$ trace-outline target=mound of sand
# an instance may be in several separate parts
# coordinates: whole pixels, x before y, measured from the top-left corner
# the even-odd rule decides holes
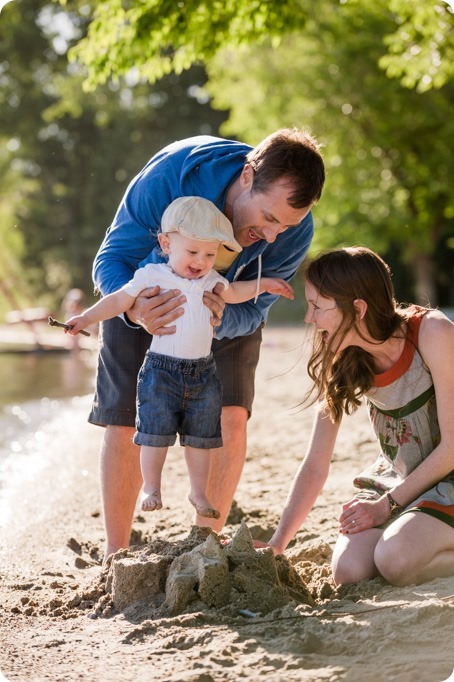
[[[110,558],[105,585],[105,593],[110,596],[109,604],[106,599],[95,605],[94,614],[103,615],[125,611],[127,615],[136,619],[139,613],[149,618],[156,618],[211,609],[221,609],[223,614],[234,615],[241,613],[260,615],[266,614],[291,603],[315,605],[306,585],[285,557],[275,558],[271,549],[255,550],[252,543],[252,538],[246,524],[242,524],[230,543],[224,545],[218,535],[207,529],[194,526],[187,538],[180,542],[174,543],[156,541],[141,548],[117,553]]]

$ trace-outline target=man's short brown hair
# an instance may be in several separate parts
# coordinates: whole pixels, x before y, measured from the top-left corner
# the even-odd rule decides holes
[[[258,192],[266,192],[272,184],[280,180],[286,180],[294,187],[289,199],[290,205],[294,208],[303,208],[316,202],[320,199],[325,178],[324,166],[319,146],[314,137],[306,130],[295,128],[283,128],[271,134],[247,154],[246,160],[251,166],[255,172],[252,190]]]

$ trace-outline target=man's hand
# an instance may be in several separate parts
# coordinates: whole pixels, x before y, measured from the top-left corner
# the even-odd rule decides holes
[[[209,309],[212,312],[211,323],[213,327],[220,326],[225,307],[225,303],[219,294],[223,291],[224,287],[222,283],[218,282],[214,287],[212,292],[204,292],[203,297],[203,302]]]
[[[170,324],[184,314],[184,309],[181,307],[187,298],[178,290],[171,290],[165,293],[160,294],[160,286],[147,288],[143,290],[136,299],[133,306],[127,312],[127,317],[130,322],[142,326],[149,334],[160,335],[167,335],[175,333],[176,327]]]

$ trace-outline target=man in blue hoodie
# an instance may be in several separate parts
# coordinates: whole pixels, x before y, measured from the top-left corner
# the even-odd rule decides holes
[[[313,235],[312,207],[320,198],[324,182],[324,166],[317,143],[308,132],[295,129],[282,129],[268,137],[254,149],[242,143],[206,136],[194,137],[171,144],[155,155],[129,185],[95,259],[93,280],[103,296],[117,290],[132,278],[134,271],[148,262],[163,262],[157,238],[163,212],[173,200],[182,196],[201,196],[213,202],[232,223],[236,240],[244,248],[240,254],[222,249],[214,266],[230,281],[256,279],[262,276],[290,279],[305,257]],[[162,293],[156,288],[144,290],[124,319],[116,318],[103,323],[95,398],[89,421],[107,427],[101,457],[101,479],[107,540],[106,555],[128,546],[135,505],[142,484],[138,448],[133,443],[137,375],[150,343],[150,334],[168,334],[176,332],[174,324],[184,312],[185,299],[178,290]],[[212,312],[216,335],[212,348],[223,389],[222,431],[224,446],[215,453],[207,492],[222,514],[219,520],[197,518],[198,525],[209,525],[219,531],[225,523],[244,463],[246,454],[246,426],[252,407],[255,371],[259,356],[262,327],[277,296],[262,293],[257,300],[226,307],[216,292],[206,294],[206,303]]]

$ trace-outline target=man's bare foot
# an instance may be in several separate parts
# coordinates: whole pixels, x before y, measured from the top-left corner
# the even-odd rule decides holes
[[[158,510],[162,508],[162,503],[160,491],[153,490],[149,492],[144,491],[142,499],[141,506],[142,511],[153,511]]]
[[[209,507],[209,502],[205,498],[197,500],[190,495],[188,497],[189,501],[194,507],[199,515],[206,518],[212,518],[216,519],[220,518],[220,512],[210,506]]]

